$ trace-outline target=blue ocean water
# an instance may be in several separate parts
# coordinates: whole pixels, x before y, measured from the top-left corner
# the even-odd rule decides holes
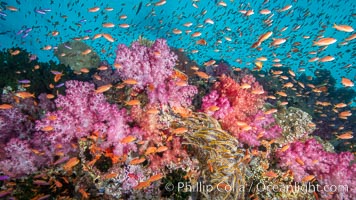
[[[273,64],[272,60],[277,57],[282,65],[296,70],[306,68],[306,74],[318,68],[330,69],[340,86],[340,78],[344,76],[352,80],[355,80],[355,39],[344,45],[340,45],[345,39],[354,33],[341,32],[333,28],[333,24],[345,24],[356,28],[355,15],[356,1],[312,1],[308,0],[290,1],[241,1],[233,0],[225,1],[226,6],[218,1],[190,1],[186,0],[168,1],[162,6],[154,5],[159,1],[47,1],[41,0],[35,1],[1,1],[1,23],[0,48],[21,47],[38,56],[40,61],[57,60],[51,50],[42,50],[43,46],[50,45],[54,47],[70,39],[88,37],[84,42],[93,47],[103,60],[107,60],[112,64],[114,60],[116,46],[121,43],[129,44],[140,36],[153,40],[157,38],[166,38],[170,46],[183,49],[194,60],[200,65],[211,59],[223,59],[235,67],[254,67],[253,61],[262,56],[269,58],[264,64],[264,69],[268,69]],[[334,37],[338,41],[314,55],[309,52],[318,51],[319,47],[312,44],[319,37]],[[261,45],[260,51],[250,47],[260,36],[268,31],[272,31],[273,35]],[[110,33],[115,40],[112,44],[103,38],[92,40],[93,36],[98,33]],[[308,62],[309,58],[317,57],[321,58],[328,55],[335,57],[333,62]],[[283,38],[287,39],[285,43],[277,47],[270,47],[271,38]],[[101,25],[108,22],[115,24],[115,28],[105,28]],[[269,9],[272,14],[265,15],[259,14],[262,9]],[[206,39],[207,46],[195,44],[200,39]],[[87,10],[94,7],[100,7],[99,12],[91,12]],[[201,32],[201,37],[191,37],[194,32]],[[253,14],[248,16],[241,12],[253,10]],[[18,31],[31,29],[26,36]],[[291,9],[281,12],[281,9],[291,4]],[[268,27],[263,21],[268,19],[273,20]],[[173,34],[174,29],[182,30],[182,34]],[[121,28],[118,24],[129,24],[129,28]],[[59,31],[59,36],[52,36],[52,31]],[[18,11],[11,11],[6,7],[13,6]],[[207,19],[211,19],[215,24],[205,23]],[[183,25],[187,23],[192,23],[190,27]],[[104,8],[113,8],[112,12]],[[310,36],[307,40],[302,36]],[[301,43],[296,47],[295,42]],[[126,19],[121,18],[126,15]]]

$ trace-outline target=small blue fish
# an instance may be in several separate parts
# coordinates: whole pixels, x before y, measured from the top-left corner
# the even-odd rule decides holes
[[[18,35],[22,34],[24,30],[21,30],[17,32],[16,35]]]
[[[59,88],[65,85],[64,84],[64,83],[60,83],[62,84],[59,84],[54,87]]]
[[[28,33],[24,33],[26,34],[22,35],[22,38],[24,38],[28,36],[30,34]]]
[[[64,47],[71,50],[72,48],[69,46],[65,44],[64,43]]]
[[[28,28],[24,30],[24,33],[28,33],[33,30],[32,29],[32,28]]]
[[[22,84],[27,84],[31,83],[31,81],[26,79],[22,80],[17,81]]]
[[[1,175],[3,176],[0,176],[0,181],[2,181],[10,179],[10,177],[5,175]]]
[[[88,21],[85,19],[83,19],[79,21],[79,23],[83,23]]]
[[[46,14],[46,12],[42,10],[35,10],[35,12],[39,14],[44,14],[42,15]]]
[[[7,15],[7,14],[1,11],[0,10],[0,15],[6,17]]]

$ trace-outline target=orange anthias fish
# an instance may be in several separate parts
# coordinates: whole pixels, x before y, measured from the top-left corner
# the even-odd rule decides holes
[[[347,104],[343,103],[339,103],[333,106],[336,108],[343,108],[347,106]]]
[[[247,89],[251,88],[251,85],[246,83],[244,83],[240,85],[240,88],[243,89]]]
[[[157,109],[155,108],[150,108],[151,109],[147,110],[147,113],[150,114],[157,114],[161,112]]]
[[[207,67],[215,64],[217,62],[215,60],[212,60],[205,62],[204,65],[205,66]]]
[[[157,148],[156,153],[158,153],[163,152],[168,150],[168,147],[166,146],[161,146]]]
[[[148,154],[156,153],[157,148],[155,147],[148,147],[145,152],[145,155],[150,155]]]
[[[211,106],[207,109],[210,111],[214,112],[220,109],[221,108],[215,105],[212,106]]]
[[[183,81],[187,81],[188,80],[188,76],[184,73],[177,69],[174,69],[173,73],[171,77],[174,79],[177,78]]]
[[[345,32],[353,32],[354,30],[351,26],[347,25],[338,25],[334,23],[333,28],[335,28],[337,30]]]
[[[85,74],[90,72],[91,71],[87,68],[82,68],[81,67],[80,72],[85,73]]]
[[[281,91],[279,91],[275,93],[283,97],[287,97],[288,96],[285,92]]]
[[[255,89],[251,91],[252,94],[261,95],[259,94],[264,94],[265,93],[263,89],[262,88],[260,89]]]
[[[23,99],[30,98],[34,98],[35,97],[34,94],[32,94],[28,92],[17,92],[16,94],[15,92],[15,96],[19,97]]]
[[[46,126],[41,129],[41,130],[46,132],[54,130],[54,127],[50,126]]]
[[[204,72],[200,71],[197,71],[193,74],[195,74],[201,78],[204,79],[209,79],[210,76]]]
[[[140,190],[150,186],[151,182],[149,181],[145,181],[143,182],[139,182],[138,185],[137,185],[132,189],[139,190]]]
[[[335,43],[337,40],[333,38],[323,38],[317,41],[314,41],[314,44],[312,45],[317,46],[325,46]]]
[[[56,74],[54,78],[54,81],[57,82],[60,80],[63,75],[62,73],[58,73],[60,74]]]
[[[100,10],[100,7],[91,7],[93,8],[89,8],[88,11],[91,12],[96,12]]]
[[[175,134],[182,134],[187,132],[189,130],[185,127],[182,127],[172,130],[172,133]]]
[[[263,65],[264,64],[260,61],[257,61],[254,63],[256,67],[253,69],[259,71],[262,69]]]
[[[67,171],[71,169],[78,164],[79,164],[80,160],[76,157],[74,157],[70,159],[64,164],[63,169]]]
[[[163,174],[159,173],[161,174],[157,174],[150,177],[147,181],[152,182],[157,181],[163,178],[164,177]]]
[[[9,104],[1,104],[0,106],[0,110],[10,109],[14,107],[13,106]]]
[[[130,135],[126,137],[121,140],[120,142],[124,144],[130,143],[136,140],[137,138],[133,136]]]
[[[104,179],[110,179],[115,178],[120,174],[116,173],[108,173],[110,174],[106,174],[104,177]]]
[[[102,36],[107,40],[110,42],[114,42],[115,40],[111,35],[107,33],[103,33]]]
[[[305,165],[303,161],[298,157],[294,160],[297,162],[297,163],[303,166]]]
[[[265,171],[264,175],[271,178],[274,178],[278,176],[278,174],[277,174],[271,170],[266,172]]]
[[[353,138],[353,134],[350,130],[350,132],[347,132],[343,134],[335,136],[339,139],[352,139]]]
[[[127,79],[122,82],[129,85],[134,85],[138,83],[137,80],[133,79]]]
[[[99,87],[94,91],[97,93],[102,93],[108,91],[112,86],[112,84],[106,84],[108,85],[104,85]]]
[[[280,151],[283,152],[287,151],[288,150],[290,146],[288,145],[286,145],[282,147]]]
[[[127,100],[126,105],[133,106],[137,106],[141,104],[139,100],[135,99],[133,100],[128,101]]]
[[[278,110],[274,108],[272,109],[270,109],[264,112],[264,114],[268,115],[271,114],[278,112]]]
[[[80,54],[85,55],[89,54],[93,51],[91,49],[87,49],[85,50]]]
[[[146,161],[146,159],[144,158],[135,158],[131,160],[129,164],[132,165],[137,165],[142,163]]]
[[[315,176],[313,175],[308,175],[304,177],[303,176],[302,182],[309,182],[313,180],[314,178],[315,180]]]
[[[352,112],[350,111],[344,111],[340,113],[339,114],[339,118],[340,118],[344,119],[352,115]]]
[[[346,78],[342,78],[342,79],[341,83],[346,87],[353,87],[354,85],[354,84],[351,80]]]
[[[182,117],[185,118],[191,116],[192,114],[191,110],[188,109],[180,106],[178,107],[173,107],[172,109],[174,113],[178,114]]]

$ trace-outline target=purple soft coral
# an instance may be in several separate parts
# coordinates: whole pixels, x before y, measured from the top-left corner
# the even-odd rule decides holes
[[[74,81],[66,81],[66,95],[64,96],[59,95],[55,102],[58,109],[54,112],[47,113],[47,117],[37,122],[36,128],[41,131],[46,127],[52,127],[53,130],[46,132],[46,138],[52,143],[53,151],[59,151],[54,147],[59,143],[63,148],[59,150],[66,153],[67,152],[74,149],[69,146],[71,142],[74,142],[82,137],[89,136],[91,133],[96,132],[106,140],[101,143],[101,148],[109,148],[112,144],[114,147],[114,153],[120,156],[125,153],[130,149],[136,150],[136,146],[132,144],[121,144],[119,141],[130,134],[130,133],[139,138],[139,131],[131,131],[128,125],[129,118],[127,116],[125,110],[120,110],[114,105],[110,105],[105,99],[104,95],[95,93],[94,85],[86,82]]]
[[[189,85],[183,86],[178,86],[174,80],[169,80],[167,81],[162,83],[158,85],[158,87],[153,90],[148,91],[148,96],[151,104],[159,103],[162,104],[167,104],[171,106],[172,107],[179,107],[181,106],[186,107],[191,105],[192,101],[192,97],[198,93],[198,90],[196,86]]]
[[[273,139],[279,137],[281,134],[282,130],[275,122],[275,120],[272,114],[265,114],[261,111],[260,111],[255,115],[251,117],[250,116],[251,121],[248,125],[252,128],[249,130],[242,130],[237,137],[241,141],[252,146],[256,146],[260,145],[260,143],[259,139]]]
[[[122,44],[118,46],[118,50],[116,51],[117,57],[116,55],[115,63],[122,66],[118,70],[119,74],[122,79],[134,79],[139,83],[135,86],[142,89],[143,88],[150,84],[156,87],[160,84],[163,83],[166,78],[172,75],[173,68],[178,57],[172,52],[170,50],[166,43],[166,40],[161,39],[157,39],[154,44],[150,47],[143,46],[138,43],[140,42],[134,42],[130,48]]]
[[[314,175],[318,181],[320,185],[324,186],[328,185],[329,186],[335,185],[336,187],[340,186],[347,187],[347,191],[343,191],[339,190],[334,193],[330,193],[329,191],[320,191],[323,198],[328,199],[353,199],[356,195],[356,168],[355,164],[351,164],[354,160],[353,154],[349,152],[343,152],[339,154],[324,151],[323,146],[314,139],[310,139],[305,142],[300,142],[300,141],[291,143],[289,149],[283,152],[277,152],[277,156],[280,160],[280,167],[286,167],[292,171],[293,171],[294,177],[297,182],[301,182],[303,178],[309,175]]]
[[[30,174],[36,171],[37,171],[37,167],[41,164],[37,162],[39,161],[38,156],[34,154],[31,150],[30,145],[27,141],[18,139],[19,138],[12,138],[6,145],[6,147],[4,148],[7,158],[0,161],[0,170],[7,175],[11,176],[12,177],[19,177],[21,176]]]

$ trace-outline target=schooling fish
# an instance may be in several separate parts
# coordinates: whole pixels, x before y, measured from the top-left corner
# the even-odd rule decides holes
[[[139,13],[142,7],[142,2],[140,2],[138,8],[136,12],[136,15]]]

